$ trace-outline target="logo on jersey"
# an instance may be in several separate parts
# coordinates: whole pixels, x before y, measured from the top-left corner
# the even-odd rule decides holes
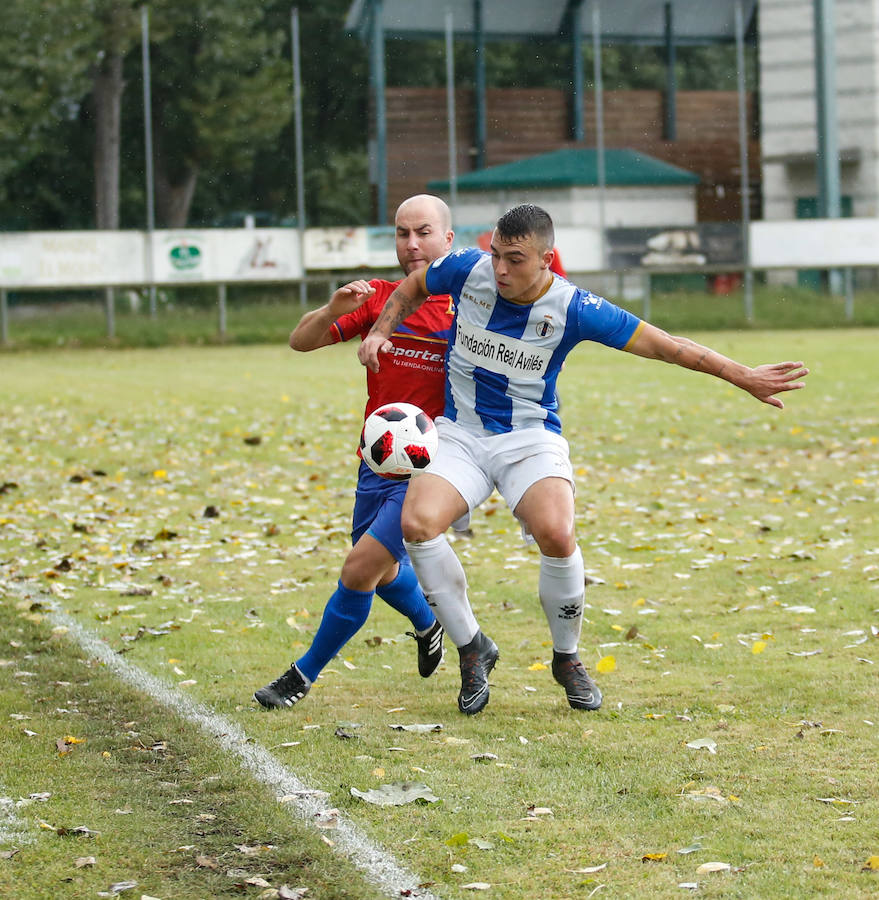
[[[462,289],[460,294],[461,298],[469,301],[481,307],[489,310],[493,309],[493,304],[485,299],[476,295],[472,292],[466,289]]]
[[[531,380],[543,378],[547,373],[553,350],[530,344],[526,341],[495,332],[489,331],[459,318],[457,322],[454,346],[454,355],[472,365],[509,377]]]
[[[539,323],[535,326],[535,330],[538,337],[545,338],[551,337],[554,332],[555,328],[552,322],[552,318],[550,315],[546,315],[543,321]]]

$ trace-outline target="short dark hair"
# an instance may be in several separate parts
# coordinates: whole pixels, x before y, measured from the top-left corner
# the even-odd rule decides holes
[[[499,237],[504,240],[523,238],[533,235],[543,241],[545,250],[552,249],[555,244],[553,223],[548,213],[542,208],[532,204],[521,204],[509,210],[497,220],[496,229]]]

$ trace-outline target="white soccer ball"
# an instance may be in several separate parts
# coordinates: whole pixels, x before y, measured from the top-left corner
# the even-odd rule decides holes
[[[373,472],[383,477],[396,480],[402,480],[424,471],[435,456],[438,446],[438,434],[433,420],[419,406],[404,402],[384,404],[372,412],[365,421],[360,442],[360,455]]]

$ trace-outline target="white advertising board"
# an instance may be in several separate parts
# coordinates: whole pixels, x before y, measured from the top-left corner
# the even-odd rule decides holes
[[[77,231],[61,232],[34,232],[0,234],[0,285],[5,287],[50,288],[141,284],[144,280],[144,253],[143,236],[141,232]]]
[[[842,218],[768,222],[762,221],[750,223],[750,251],[751,263],[754,268],[822,268],[871,265],[879,267],[879,219]]]
[[[269,229],[251,229],[159,230],[152,234],[152,277],[156,284],[257,282],[262,281],[285,281],[300,278],[303,272],[300,256],[298,232],[294,229],[273,228]]]
[[[358,268],[368,266],[369,262],[367,228],[361,227],[347,228],[314,228],[306,229],[304,250],[306,269],[325,270]]]
[[[600,232],[598,228],[580,227],[576,228],[568,227],[560,227],[555,229],[555,243],[566,271],[570,273],[599,271],[603,268]]]

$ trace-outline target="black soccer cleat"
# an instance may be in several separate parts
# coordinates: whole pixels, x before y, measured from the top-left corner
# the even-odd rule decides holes
[[[498,648],[492,640],[483,634],[480,629],[469,644],[458,648],[459,654],[462,686],[458,698],[458,705],[461,712],[468,715],[474,715],[483,709],[489,701],[489,689],[488,676],[496,664],[499,657]]]
[[[418,647],[418,670],[421,677],[426,678],[433,674],[444,658],[444,647],[443,643],[444,631],[439,622],[435,621],[428,631],[422,636],[414,632],[405,632],[416,639]]]
[[[552,664],[552,673],[555,680],[565,688],[568,701],[570,706],[575,709],[598,710],[602,703],[602,694],[598,687],[589,675],[576,653],[570,654],[560,653],[554,650]]]
[[[254,693],[253,697],[259,704],[268,709],[291,707],[304,698],[311,688],[311,683],[298,669],[294,663],[290,668],[277,679]]]

